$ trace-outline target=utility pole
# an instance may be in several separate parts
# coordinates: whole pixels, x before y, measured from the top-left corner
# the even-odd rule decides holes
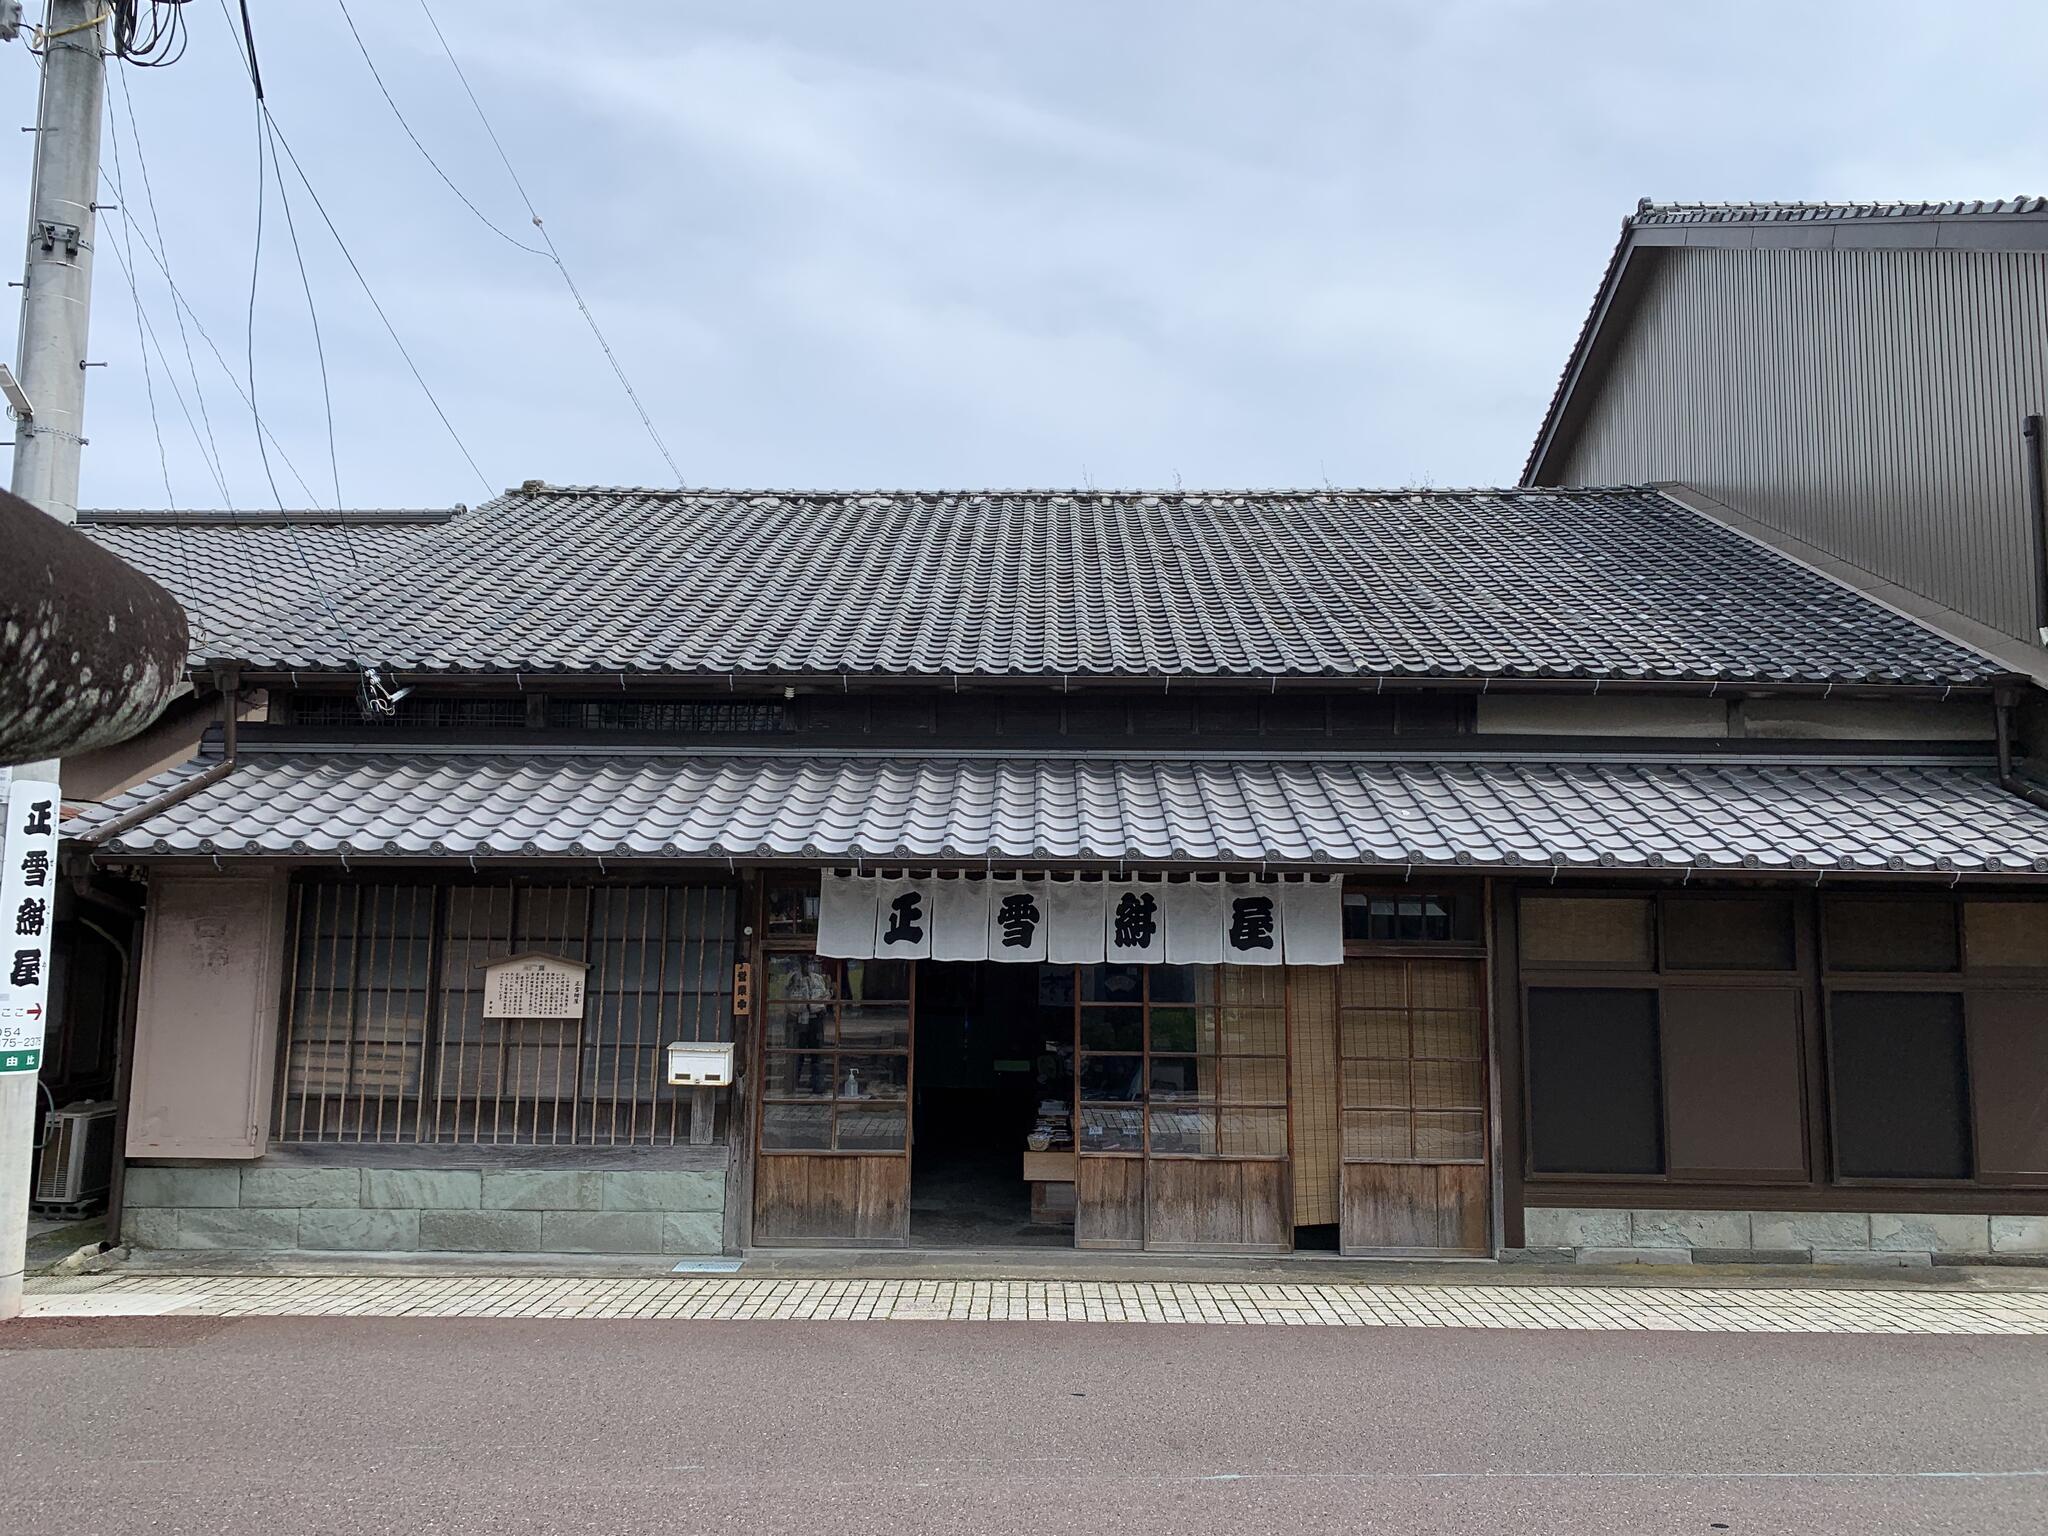
[[[47,0],[42,38],[43,56],[16,380],[27,409],[17,402],[12,490],[64,524],[76,522],[81,457],[88,329],[105,70],[105,23],[109,12],[95,0]],[[0,1321],[20,1313],[38,1096],[36,1068],[6,1070],[0,1057]],[[58,785],[60,764],[55,760],[14,767],[0,855],[19,849],[30,799],[24,788]],[[10,955],[14,949],[14,915],[4,914]],[[47,987],[48,945],[44,929],[41,982]],[[0,6],[0,22],[13,6]]]

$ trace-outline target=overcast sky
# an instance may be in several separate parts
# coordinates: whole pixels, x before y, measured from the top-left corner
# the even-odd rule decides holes
[[[1637,200],[1999,197],[2048,190],[2048,119],[2039,90],[2048,8],[2031,3],[1660,4],[1476,0],[1115,1],[775,0],[648,5],[433,0],[437,16],[572,272],[691,485],[806,487],[1512,484],[1625,213]],[[352,505],[448,505],[521,481],[672,484],[553,266],[484,228],[412,146],[382,98],[333,0],[249,0],[275,120],[483,477],[439,422],[289,167],[285,179],[326,344],[342,500]],[[236,507],[271,506],[248,409],[189,319],[197,392],[161,273],[127,113],[132,104],[173,276],[243,385],[256,189],[254,109],[221,0],[192,0],[185,60],[109,82],[132,234],[109,213],[99,243],[83,504],[163,506],[219,506],[199,397]],[[535,232],[415,0],[349,0],[373,59],[428,150],[483,213],[523,241]],[[299,279],[273,180],[255,319],[256,400],[310,493],[276,463],[286,504],[334,503],[321,392]],[[173,367],[153,371],[153,429],[134,302],[119,262],[132,241],[142,312]],[[29,135],[6,135],[0,205],[25,210]],[[20,122],[32,121],[35,63],[19,43],[0,54]]]

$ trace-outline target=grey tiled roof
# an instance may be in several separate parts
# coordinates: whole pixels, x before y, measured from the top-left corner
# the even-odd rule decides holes
[[[213,511],[174,513],[98,509],[81,513],[79,530],[174,593],[186,609],[196,657],[222,656],[222,638],[254,615],[273,608],[317,608],[319,591],[335,589],[355,574],[393,556],[434,525],[450,520],[449,511],[351,512],[345,522],[330,513],[240,514]]]
[[[1964,767],[1339,759],[1282,760],[792,756],[598,757],[260,755],[108,844],[111,854],[714,858],[1260,862],[1473,867],[2048,873],[2048,813],[2002,790],[1988,772]],[[191,766],[78,818],[71,831],[90,830],[193,770]]]
[[[351,632],[363,657],[401,672],[845,673],[931,676],[1040,674],[1547,677],[1857,683],[1970,683],[2003,673],[1998,665],[1650,490],[1345,492],[684,492],[538,486],[500,498],[337,580],[328,594],[339,620],[297,594],[235,621],[215,652],[265,668],[344,666]]]

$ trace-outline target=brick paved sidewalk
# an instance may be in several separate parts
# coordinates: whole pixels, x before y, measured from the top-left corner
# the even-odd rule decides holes
[[[697,1319],[712,1320],[1194,1323],[1429,1328],[2048,1335],[2048,1291],[1629,1286],[1287,1284],[711,1278],[101,1276],[29,1280],[26,1317],[159,1315]]]

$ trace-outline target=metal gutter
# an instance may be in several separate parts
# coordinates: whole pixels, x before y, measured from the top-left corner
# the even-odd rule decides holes
[[[266,741],[243,758],[303,756],[412,759],[465,758],[531,760],[688,760],[932,762],[975,761],[1018,762],[1068,761],[1130,763],[1481,763],[1727,766],[1906,767],[1994,768],[1997,757],[1979,743],[1959,743],[1956,752],[1936,752],[1919,742],[1905,752],[1874,750],[1869,742],[1849,743],[1841,753],[1815,752],[1809,744],[1784,753],[1707,751],[1694,744],[1673,747],[1614,743],[1596,750],[1446,747],[1440,744],[1406,750],[1234,749],[1211,751],[1164,750],[1123,747],[1050,749],[1029,747],[953,749],[934,744],[895,747],[751,746],[451,744],[443,745]]]
[[[2011,671],[1962,680],[1873,681],[1712,677],[1669,678],[1555,677],[1528,675],[1302,673],[1276,674],[994,673],[684,672],[589,670],[435,670],[396,662],[387,671],[425,688],[590,694],[708,692],[755,695],[787,689],[839,693],[906,688],[959,692],[976,689],[1066,693],[1096,690],[1284,693],[1292,691],[1501,693],[1591,695],[1607,693],[1636,695],[1909,699],[1989,696],[1998,682],[2024,673]],[[263,665],[243,668],[242,677],[250,687],[323,688],[354,693],[360,672],[342,668],[285,668]],[[1659,485],[1652,488],[1696,512],[1703,511]],[[1981,643],[1965,641],[1971,649],[1989,652]]]
[[[903,870],[970,873],[1026,871],[1089,873],[1195,872],[1225,870],[1263,874],[1401,871],[1404,883],[1418,873],[1435,876],[1492,874],[1552,880],[1570,876],[1610,880],[1630,876],[1668,877],[1694,883],[1708,879],[1795,882],[1811,886],[1844,881],[1893,882],[1924,880],[1952,887],[1963,881],[2016,880],[2043,885],[2048,877],[2038,870],[1946,869],[1841,869],[1833,867],[1526,862],[1515,864],[1455,861],[1254,859],[1238,856],[1179,858],[1104,855],[1063,859],[992,855],[970,857],[913,853],[849,854],[818,851],[791,853],[676,854],[539,852],[528,854],[450,852],[396,855],[343,852],[308,854],[179,851],[171,853],[121,853],[121,863],[218,868],[230,862],[274,868],[428,868],[451,872],[477,872],[485,868],[539,870],[562,868],[610,875],[625,871],[671,871],[682,868],[736,872],[752,868],[859,869],[870,873]]]
[[[2037,634],[2043,645],[2048,645],[2048,493],[2044,493],[2042,452],[2043,448],[2043,417],[2039,414],[2029,414],[2024,418],[2022,427],[2025,485],[2036,556],[2036,614]]]

